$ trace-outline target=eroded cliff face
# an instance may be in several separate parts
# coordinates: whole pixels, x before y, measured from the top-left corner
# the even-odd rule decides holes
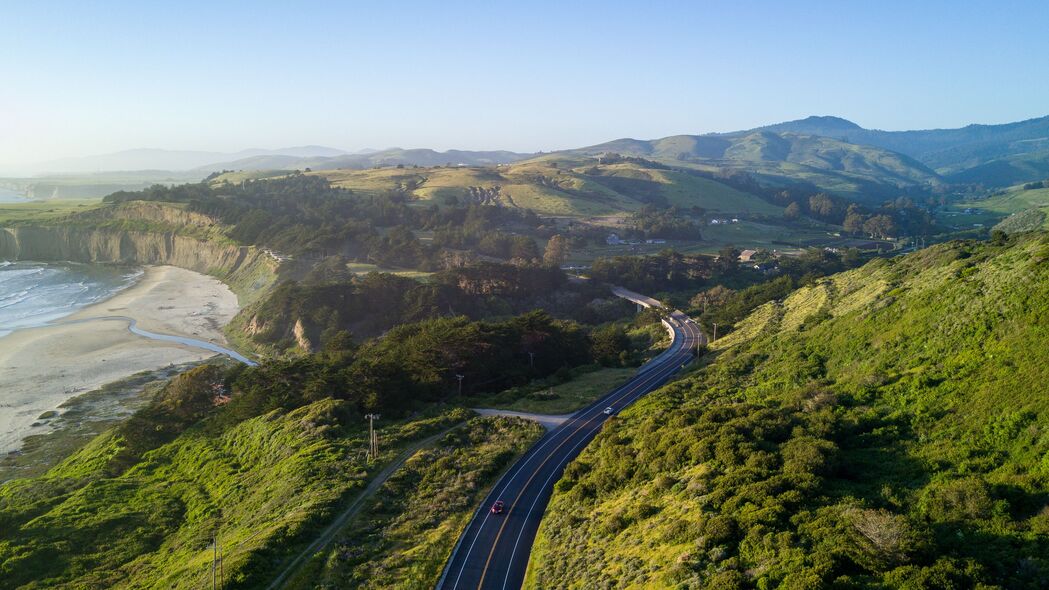
[[[210,242],[168,232],[144,232],[75,226],[19,226],[0,229],[0,259],[11,260],[54,261],[67,261],[91,263],[123,263],[147,265],[171,265],[215,276],[230,285],[244,303],[252,300],[276,281],[277,263],[257,248]]]
[[[143,221],[164,223],[176,226],[212,227],[222,225],[219,220],[208,215],[165,203],[142,201],[134,201],[113,206],[94,209],[78,215],[82,218],[139,220]]]
[[[10,260],[97,262],[117,262],[141,264],[166,264],[212,274],[225,274],[237,269],[248,253],[248,248],[232,246],[220,246],[169,233],[152,233],[73,227],[46,227],[25,226],[0,229],[0,257]]]

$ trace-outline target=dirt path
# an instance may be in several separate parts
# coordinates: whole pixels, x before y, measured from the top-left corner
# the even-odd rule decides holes
[[[473,408],[472,410],[482,416],[512,416],[535,421],[548,430],[552,430],[573,416],[575,414],[554,415],[520,412],[507,410],[491,409],[479,409]]]
[[[328,527],[324,529],[318,537],[288,564],[267,588],[273,590],[282,587],[302,565],[308,561],[309,557],[328,546],[343,527],[362,510],[366,501],[374,495],[396,470],[400,468],[410,457],[420,450],[430,445],[455,428],[462,426],[462,422],[439,433],[426,438],[406,449],[393,461],[382,470],[375,477],[344,511],[337,516]]]

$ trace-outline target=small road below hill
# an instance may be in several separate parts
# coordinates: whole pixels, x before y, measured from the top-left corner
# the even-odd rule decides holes
[[[574,414],[555,415],[547,414],[530,413],[507,410],[491,409],[471,409],[475,412],[482,416],[506,416],[517,417],[530,420],[537,422],[547,430],[553,430],[572,417]]]

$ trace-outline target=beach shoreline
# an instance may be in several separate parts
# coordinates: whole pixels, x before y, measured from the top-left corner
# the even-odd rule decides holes
[[[105,300],[88,306],[50,325],[19,330],[0,338],[0,455],[18,451],[25,436],[43,434],[50,430],[46,413],[62,411],[61,405],[70,399],[141,372],[206,360],[217,353],[182,343],[156,340],[133,334],[128,330],[128,322],[101,319],[119,316],[133,319],[141,330],[209,342],[221,346],[227,343],[221,330],[239,310],[237,298],[227,286],[215,278],[176,267],[147,267],[137,282]]]

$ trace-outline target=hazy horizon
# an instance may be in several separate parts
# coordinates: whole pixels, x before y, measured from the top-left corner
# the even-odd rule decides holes
[[[949,2],[889,2],[865,7],[828,3],[735,5],[715,2],[700,9],[688,3],[645,4],[586,3],[565,7],[552,3],[507,6],[408,3],[395,7],[362,7],[323,2],[292,11],[277,3],[182,3],[173,7],[111,2],[107,11],[72,2],[4,7],[6,35],[0,41],[0,68],[10,91],[0,98],[0,171],[12,171],[41,162],[145,148],[221,152],[314,145],[353,151],[391,147],[536,152],[578,147],[624,137],[647,139],[677,134],[733,131],[816,115],[838,115],[867,128],[890,130],[947,128],[1018,121],[1048,115],[1049,83],[1039,72],[1049,41],[1038,35],[1016,36],[1016,23],[1046,22],[1049,7],[1037,2],[971,3],[962,11]]]

